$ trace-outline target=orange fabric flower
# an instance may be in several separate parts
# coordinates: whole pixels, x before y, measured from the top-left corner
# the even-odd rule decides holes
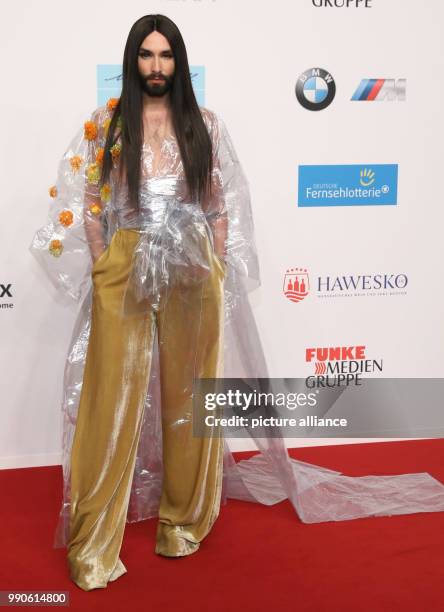
[[[108,183],[104,184],[100,190],[100,196],[102,201],[104,202],[108,202],[111,196],[111,189],[110,185]]]
[[[77,155],[72,157],[71,157],[69,161],[70,161],[71,167],[73,171],[73,172],[77,172],[80,168],[83,162],[83,158]]]
[[[57,187],[54,185],[50,187],[48,191],[51,198],[56,198],[57,196]]]
[[[98,149],[96,156],[96,161],[99,165],[100,164],[103,162],[104,150],[102,147]]]
[[[86,121],[84,124],[84,135],[85,139],[91,141],[96,139],[98,134],[98,129],[96,123],[93,121]]]
[[[59,257],[62,253],[63,249],[63,245],[61,240],[57,239],[54,239],[50,241],[49,246],[49,253],[55,257]]]
[[[89,206],[89,208],[90,212],[94,215],[96,216],[100,214],[101,214],[102,210],[101,206],[99,204],[95,203],[94,203]]]
[[[60,223],[66,227],[69,227],[73,222],[74,216],[72,211],[70,210],[64,210],[59,213],[59,219]]]
[[[116,107],[119,101],[119,98],[110,98],[107,102],[107,108],[109,111],[113,111]]]

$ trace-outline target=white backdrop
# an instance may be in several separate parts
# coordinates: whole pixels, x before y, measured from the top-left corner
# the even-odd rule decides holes
[[[133,22],[144,14],[160,12],[175,20],[185,38],[190,64],[205,66],[205,106],[219,113],[229,129],[250,184],[263,284],[251,297],[272,377],[306,377],[305,347],[365,345],[369,358],[384,359],[383,377],[444,377],[443,289],[441,282],[443,207],[440,182],[443,138],[442,106],[443,30],[444,5],[437,0],[371,0],[370,7],[318,7],[310,0],[276,0],[272,3],[251,0],[182,0],[134,1],[122,5],[82,0],[70,4],[47,0],[25,0],[2,7],[1,32],[2,117],[1,178],[2,209],[0,285],[11,285],[12,298],[2,295],[0,304],[13,303],[11,308],[0,307],[1,355],[0,467],[19,467],[60,463],[60,414],[63,366],[78,304],[63,305],[27,250],[35,230],[45,222],[49,202],[46,190],[55,182],[58,161],[74,133],[97,105],[96,65],[121,63],[126,36]],[[304,164],[378,164],[399,164],[398,205],[297,208],[298,166]],[[406,295],[320,299],[314,290],[316,275],[406,273],[409,280]],[[336,81],[336,95],[331,105],[319,112],[306,111],[295,98],[295,85],[299,74],[316,65],[330,71]],[[362,78],[406,78],[407,101],[379,102],[351,102],[351,97]],[[308,268],[312,292],[298,304],[286,299],[282,290],[284,274],[289,267]],[[309,443],[339,443],[335,440],[313,440]],[[304,440],[288,441],[294,447]],[[248,448],[241,440],[236,448]]]

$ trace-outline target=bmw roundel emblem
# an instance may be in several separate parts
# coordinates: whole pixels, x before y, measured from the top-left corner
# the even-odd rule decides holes
[[[298,101],[305,109],[318,111],[326,108],[334,99],[336,88],[334,80],[330,73],[323,69],[317,67],[306,70],[298,77],[295,90]]]

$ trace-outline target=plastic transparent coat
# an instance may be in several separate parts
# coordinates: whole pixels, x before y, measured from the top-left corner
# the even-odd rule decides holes
[[[127,291],[140,300],[149,299],[154,309],[161,307],[161,296],[177,283],[194,284],[201,282],[209,271],[208,254],[201,248],[203,236],[208,236],[217,257],[225,271],[224,291],[223,352],[219,375],[232,378],[268,378],[267,365],[247,294],[261,285],[248,184],[225,125],[217,114],[205,108],[201,111],[213,144],[212,199],[204,203],[188,201],[185,178],[175,136],[165,138],[157,150],[146,143],[143,148],[140,212],[136,213],[129,206],[125,187],[119,188],[115,179],[118,157],[108,185],[100,192],[98,182],[101,154],[112,109],[105,105],[94,112],[88,124],[75,135],[61,161],[47,221],[35,234],[30,249],[57,289],[81,304],[74,327],[65,366],[63,396],[63,502],[54,539],[55,548],[67,545],[70,505],[70,456],[91,322],[91,252],[100,261],[117,230],[121,228],[143,228],[136,248]],[[265,430],[245,432],[255,443],[259,452],[254,457],[235,463],[228,439],[224,441],[222,501],[232,498],[271,505],[288,498],[302,522],[338,521],[362,517],[444,510],[444,487],[427,473],[392,476],[349,477],[334,471],[289,458],[283,439],[267,437]],[[157,516],[162,484],[162,442],[161,423],[162,405],[157,339],[153,346],[152,365],[147,387],[143,420],[127,516],[128,523]],[[187,412],[184,421],[193,417]]]

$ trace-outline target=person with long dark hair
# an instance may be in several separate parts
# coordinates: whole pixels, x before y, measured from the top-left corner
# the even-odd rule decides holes
[[[92,143],[100,143],[100,126],[107,126],[99,181],[94,181],[100,194],[109,182],[114,186],[114,208],[119,228],[109,248],[101,245],[102,220],[93,207],[102,205],[94,188],[87,190],[84,213],[85,230],[94,261],[92,272],[94,287],[91,333],[71,459],[71,515],[68,555],[73,579],[85,589],[115,579],[127,570],[117,556],[121,544],[140,430],[155,331],[159,337],[162,379],[163,479],[159,513],[156,553],[166,556],[186,556],[196,551],[218,515],[221,492],[223,446],[220,437],[192,437],[191,409],[193,376],[217,377],[220,358],[224,270],[221,231],[206,235],[202,217],[194,203],[210,201],[213,164],[210,132],[214,119],[207,109],[200,111],[194,95],[184,42],[176,25],[166,17],[154,15],[140,18],[130,30],[124,53],[122,94],[112,110],[108,126],[100,108],[91,118],[99,133]],[[133,287],[137,300],[127,291],[133,256],[135,269],[149,259],[149,281]],[[171,249],[183,261],[167,262],[168,238]],[[179,267],[188,263],[188,284]],[[93,145],[91,161],[97,158],[98,149]],[[187,366],[191,355],[194,362],[192,370]],[[187,241],[195,241],[186,253]],[[165,229],[171,234],[160,239]],[[116,169],[119,176],[110,178]],[[126,311],[122,317],[121,303]]]

